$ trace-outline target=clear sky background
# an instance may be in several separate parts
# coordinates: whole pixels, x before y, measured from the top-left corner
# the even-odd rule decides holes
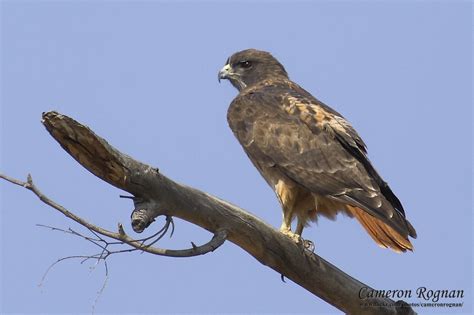
[[[123,152],[159,168],[168,177],[208,192],[240,206],[278,228],[282,213],[273,193],[248,160],[227,125],[226,110],[237,91],[227,82],[217,83],[217,73],[231,53],[251,47],[270,51],[284,64],[292,79],[350,120],[368,145],[370,159],[404,204],[408,217],[418,231],[414,253],[399,254],[377,247],[357,222],[340,216],[335,223],[324,218],[304,233],[306,237],[315,241],[317,253],[357,279],[380,289],[465,289],[463,309],[415,309],[420,313],[472,313],[472,85],[471,4],[467,1],[391,1],[237,2],[81,1],[1,1],[1,172],[24,180],[29,172],[43,193],[90,221],[112,230],[121,221],[132,235],[129,218],[133,203],[117,197],[123,193],[91,175],[62,150],[40,123],[42,111],[57,110],[87,125]],[[109,257],[109,280],[95,307],[96,313],[339,313],[336,309],[289,281],[282,283],[280,276],[228,241],[214,253],[195,258],[179,259],[134,253]],[[98,249],[83,240],[35,226],[39,223],[85,231],[56,211],[42,204],[31,192],[1,181],[1,313],[90,313],[104,278],[104,266],[70,261],[57,265],[50,273],[42,287],[37,287],[46,268],[60,256],[94,254]],[[174,238],[160,242],[161,247],[184,248],[209,240],[210,233],[178,219]],[[163,223],[159,220],[148,230],[148,235]]]

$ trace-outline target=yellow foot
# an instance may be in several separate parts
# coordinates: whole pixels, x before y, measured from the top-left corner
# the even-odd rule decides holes
[[[300,235],[294,233],[290,230],[282,230],[281,228],[280,232],[292,239],[295,243],[300,244],[302,243],[302,239]]]
[[[307,240],[303,239],[300,235],[295,233],[290,230],[285,230],[281,229],[280,232],[287,236],[291,239],[297,244],[303,247],[303,249],[307,250],[311,252],[314,252],[315,247],[314,242],[310,241],[312,240]]]

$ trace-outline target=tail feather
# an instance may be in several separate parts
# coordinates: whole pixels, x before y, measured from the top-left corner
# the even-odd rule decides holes
[[[386,248],[390,248],[397,252],[405,252],[408,250],[413,251],[413,246],[407,237],[401,235],[387,224],[376,218],[365,211],[357,207],[347,205],[346,207],[349,213],[353,215],[361,224],[376,243],[380,246]]]

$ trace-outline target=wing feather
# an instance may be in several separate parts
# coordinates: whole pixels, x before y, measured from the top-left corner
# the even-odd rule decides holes
[[[277,167],[287,176],[314,193],[332,198],[360,208],[382,221],[405,237],[409,235],[416,238],[416,232],[405,218],[403,208],[400,202],[372,166],[366,155],[366,146],[352,126],[338,113],[317,100],[297,85],[291,83],[287,85],[268,85],[261,89],[237,97],[230,106],[228,114],[228,121],[235,135],[254,164],[259,165],[264,164]]]

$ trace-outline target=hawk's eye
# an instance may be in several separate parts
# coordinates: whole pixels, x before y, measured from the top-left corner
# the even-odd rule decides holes
[[[239,62],[239,66],[241,66],[243,68],[247,69],[251,67],[252,65],[252,63],[250,61],[246,60]]]

